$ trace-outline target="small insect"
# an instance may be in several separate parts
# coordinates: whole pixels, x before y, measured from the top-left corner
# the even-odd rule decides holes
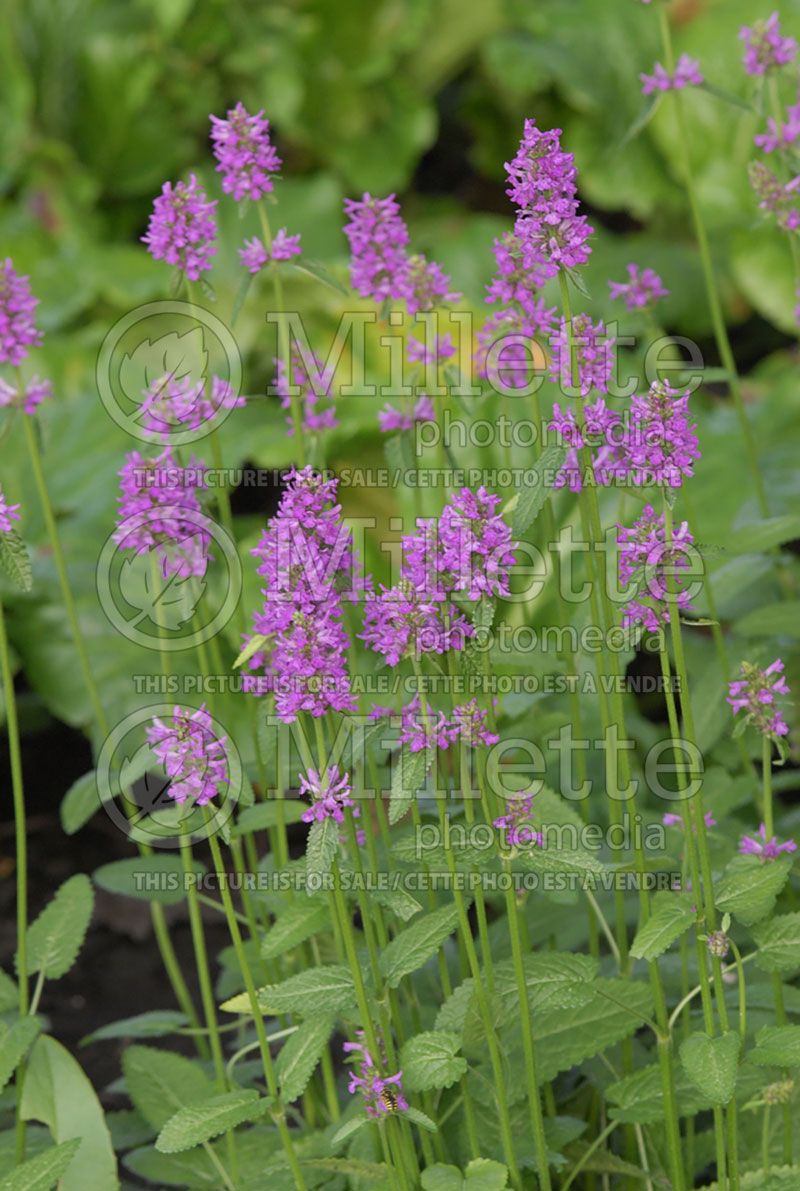
[[[398,1098],[393,1088],[386,1087],[380,1094],[379,1098],[380,1102],[388,1112],[393,1112],[398,1110]]]

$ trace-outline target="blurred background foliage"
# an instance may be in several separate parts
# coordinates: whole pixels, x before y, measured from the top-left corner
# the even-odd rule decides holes
[[[216,313],[227,319],[242,277],[236,249],[257,223],[221,194],[208,145],[208,114],[221,114],[240,98],[250,110],[265,109],[284,162],[276,222],[302,234],[305,255],[347,281],[342,201],[346,195],[399,193],[415,246],[442,261],[468,306],[479,312],[492,266],[491,239],[512,225],[502,165],[515,151],[525,115],[561,128],[579,167],[581,190],[596,231],[585,306],[596,317],[620,317],[608,299],[607,278],[622,279],[629,260],[655,267],[672,293],[659,312],[668,331],[694,337],[716,364],[703,285],[680,175],[677,132],[667,103],[632,137],[645,109],[638,76],[660,56],[655,6],[622,0],[197,0],[6,0],[0,32],[0,250],[32,277],[47,338],[33,362],[56,383],[56,398],[40,411],[50,489],[58,511],[94,665],[112,717],[140,703],[129,677],[159,664],[116,634],[97,607],[94,574],[99,549],[113,527],[117,471],[131,443],[100,406],[94,375],[98,346],[115,319],[138,303],[168,296],[173,278],[140,245],[153,198],[164,182],[196,171],[219,202],[221,245],[212,276]],[[775,514],[800,514],[800,486],[796,465],[798,416],[791,263],[784,238],[761,219],[747,177],[753,133],[764,118],[738,101],[754,102],[754,82],[743,73],[738,28],[771,12],[774,0],[678,0],[670,9],[678,51],[697,56],[708,81],[726,95],[694,90],[687,99],[700,195],[755,419]],[[37,581],[32,595],[13,598],[10,631],[28,682],[52,714],[75,727],[90,722],[18,426],[2,426],[2,475],[8,498],[25,503],[24,535],[34,545]],[[701,522],[695,536],[716,544],[757,515],[748,491],[732,481],[744,470],[734,417],[713,391],[696,404],[705,453],[691,494]],[[262,398],[229,419],[221,433],[226,462],[284,467],[293,458],[281,410]],[[272,351],[263,323],[270,292],[258,283],[236,327],[245,359],[247,393],[264,393]],[[328,448],[331,462],[383,460],[375,405],[351,402]],[[718,594],[733,619],[769,608],[780,596],[773,569],[750,562]],[[294,272],[286,299],[319,329],[332,328],[351,299]],[[256,588],[247,552],[272,506],[267,492],[260,505],[236,505],[251,602]],[[800,0],[783,0],[783,31],[800,38]],[[727,722],[720,694],[709,736],[718,742]],[[708,642],[698,637],[697,671],[708,673]],[[752,635],[769,635],[774,625],[764,622]],[[370,494],[350,493],[363,509]]]

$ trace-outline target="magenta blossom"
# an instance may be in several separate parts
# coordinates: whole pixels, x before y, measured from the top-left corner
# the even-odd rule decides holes
[[[679,489],[684,477],[693,476],[693,464],[700,456],[696,425],[689,420],[688,407],[690,393],[671,389],[668,384],[654,381],[646,395],[632,397],[629,424],[625,443],[628,461],[634,482],[638,484],[657,484]]]
[[[201,578],[207,569],[211,536],[201,511],[197,491],[206,485],[203,465],[194,460],[185,469],[176,463],[169,449],[165,449],[156,459],[147,459],[137,452],[129,453],[119,474],[121,494],[114,539],[121,549],[134,550],[138,555],[155,551],[163,577]]]
[[[414,405],[411,412],[402,412],[388,402],[378,414],[379,429],[384,432],[403,431],[411,430],[416,423],[435,420],[435,411],[431,399],[425,394],[421,394]]]
[[[573,351],[570,351],[567,323],[563,318],[558,329],[551,339],[552,359],[550,370],[550,380],[560,385],[563,392],[570,393],[577,389],[584,398],[593,388],[607,393],[614,364],[614,350],[615,338],[607,334],[603,321],[594,324],[587,314],[578,314],[573,318],[571,328]],[[573,372],[573,352],[575,359],[575,368]]]
[[[674,826],[683,827],[684,825],[682,816],[674,813],[665,813],[662,818],[662,823],[666,826]],[[711,812],[708,811],[704,813],[704,822],[706,827],[711,828],[716,826],[717,824]]]
[[[52,397],[52,385],[50,381],[34,376],[27,384],[21,383],[20,387],[13,386],[0,377],[0,407],[13,407],[22,408],[27,415],[32,415],[40,403]]]
[[[664,286],[659,275],[651,268],[640,269],[637,265],[632,263],[627,266],[629,280],[625,283],[609,281],[611,299],[622,298],[628,310],[649,309],[661,298],[668,296],[669,292]]]
[[[795,232],[800,228],[800,210],[798,206],[798,191],[800,187],[800,175],[796,176],[786,183],[782,183],[772,171],[761,161],[754,161],[749,164],[749,177],[751,185],[759,200],[759,207],[774,216],[778,226],[784,231]]]
[[[797,49],[797,42],[792,37],[783,37],[780,32],[778,12],[773,12],[766,20],[758,21],[751,27],[745,26],[739,32],[739,38],[745,43],[745,52],[743,60],[744,69],[750,76],[762,76],[772,69],[790,64],[794,60]]]
[[[475,368],[478,376],[489,380],[495,388],[502,392],[527,388],[534,376],[539,374],[534,339],[549,339],[555,326],[556,308],[546,306],[543,299],[538,299],[529,306],[527,313],[508,308],[494,312],[477,333],[478,349],[475,355]]]
[[[228,738],[216,736],[210,715],[204,704],[194,711],[175,705],[171,726],[154,717],[151,727],[146,730],[147,740],[170,780],[167,794],[179,804],[189,801],[200,806],[205,805],[230,785],[226,747]]]
[[[584,484],[579,449],[584,446],[589,448],[592,471],[595,483],[602,486],[608,486],[618,477],[627,475],[621,436],[622,424],[619,414],[609,409],[602,398],[584,408],[584,429],[579,427],[572,409],[566,408],[562,411],[560,403],[554,403],[552,421],[547,425],[559,433],[568,450],[564,464],[555,481],[555,487],[559,488],[568,485],[571,491],[579,492]]]
[[[28,356],[30,347],[41,344],[42,333],[35,325],[34,314],[39,301],[32,293],[28,277],[17,273],[10,258],[6,258],[0,265],[0,363],[10,363],[16,367]]]
[[[466,703],[454,707],[450,727],[450,737],[452,741],[460,740],[469,747],[476,748],[482,745],[491,746],[499,742],[500,736],[496,733],[491,731],[488,726],[488,714],[486,710],[480,708],[476,699],[473,698]]]
[[[280,170],[281,160],[270,140],[269,123],[262,110],[251,116],[240,102],[228,112],[225,119],[211,115],[211,138],[218,171],[223,174],[223,191],[238,201],[244,199],[258,200],[273,190],[273,176]]]
[[[393,194],[384,199],[373,198],[368,192],[359,200],[345,199],[345,214],[350,218],[344,230],[349,241],[351,254],[350,269],[353,288],[363,297],[371,297],[378,301],[402,299],[407,292],[409,263],[406,251],[409,240],[407,228],[400,214],[400,208]]]
[[[245,396],[237,395],[226,380],[213,376],[209,390],[204,380],[196,382],[188,375],[177,379],[167,375],[154,382],[146,391],[141,407],[143,426],[155,433],[167,435],[183,426],[193,430],[199,429],[204,423],[209,422],[223,409],[228,410],[246,405]]]
[[[767,841],[765,824],[762,822],[756,837],[743,836],[739,845],[739,852],[744,855],[756,855],[764,862],[776,860],[781,853],[791,854],[797,850],[797,843],[793,840],[779,842],[777,837],[773,836]]]
[[[669,546],[666,541],[665,523],[663,515],[656,514],[652,506],[646,505],[641,516],[630,529],[618,524],[618,573],[621,587],[633,586],[632,597],[622,610],[622,624],[628,626],[641,625],[650,632],[656,632],[670,620],[669,603],[669,584],[671,580],[675,588],[675,601],[679,611],[685,611],[690,605],[690,593],[681,586],[680,570],[689,568],[690,562],[689,551],[693,544],[693,537],[685,521],[676,527]]]
[[[312,353],[302,353],[296,349],[292,351],[290,375],[284,360],[275,360],[275,376],[274,387],[280,399],[282,408],[287,411],[288,434],[294,435],[294,420],[292,410],[293,391],[299,402],[302,415],[302,427],[305,432],[312,433],[336,427],[338,422],[333,404],[333,376],[330,370],[326,371],[320,359]]]
[[[409,1106],[403,1093],[402,1082],[402,1071],[389,1075],[382,1075],[379,1068],[364,1043],[364,1031],[358,1030],[357,1035],[360,1041],[351,1043],[347,1042],[342,1045],[345,1054],[357,1056],[357,1068],[350,1074],[348,1088],[350,1094],[360,1093],[363,1098],[367,1115],[374,1119],[380,1119],[391,1113],[406,1111]]]
[[[503,832],[506,845],[512,847],[531,845],[543,846],[544,840],[542,833],[535,830],[529,821],[532,813],[534,793],[524,796],[520,796],[507,800],[507,813],[494,820],[492,825],[497,829]]]
[[[754,136],[754,143],[766,153],[781,152],[795,143],[800,135],[800,99],[796,103],[787,107],[785,120],[781,123],[770,116],[767,121],[768,132]]]
[[[299,774],[299,789],[301,796],[308,795],[312,801],[310,807],[303,812],[302,818],[305,823],[321,822],[330,817],[338,823],[344,822],[344,809],[348,807],[352,808],[354,817],[359,817],[360,811],[352,799],[349,774],[340,774],[337,766],[327,767],[326,774],[322,778],[317,770],[309,769],[307,775]]]
[[[271,262],[287,261],[293,257],[301,254],[300,235],[289,235],[286,228],[280,228],[273,238],[271,249],[267,248],[261,239],[254,237],[245,242],[245,247],[239,250],[240,259],[245,268],[254,276]]]
[[[732,708],[734,715],[744,711],[744,722],[753,726],[764,736],[779,737],[787,736],[789,730],[775,696],[788,696],[790,692],[783,673],[785,664],[779,657],[764,669],[745,661],[740,665],[740,677],[729,684],[729,694],[726,700]]]
[[[211,269],[211,257],[217,252],[216,243],[217,229],[214,214],[217,200],[209,200],[195,176],[191,174],[189,182],[164,183],[161,194],[155,198],[146,236],[141,237],[154,259],[161,260],[182,270],[190,281],[197,281],[202,273]]]
[[[20,504],[9,504],[6,499],[1,487],[0,490],[0,532],[9,533],[12,531],[12,520],[20,520]]]
[[[430,339],[418,340],[411,336],[407,342],[407,358],[412,363],[430,364],[442,362],[453,357],[456,353],[456,348],[450,335],[446,334],[441,336],[435,335]]]
[[[678,91],[690,86],[702,86],[704,79],[697,61],[683,53],[679,58],[672,76],[659,62],[654,64],[653,74],[649,75],[645,73],[639,74],[643,85],[641,90],[645,96],[660,92],[666,92],[670,90]]]

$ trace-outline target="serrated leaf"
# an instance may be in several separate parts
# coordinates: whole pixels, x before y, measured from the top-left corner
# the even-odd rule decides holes
[[[628,1123],[650,1124],[663,1122],[665,1112],[661,1071],[658,1063],[653,1063],[618,1081],[606,1089],[606,1097],[610,1104],[609,1118]],[[683,1069],[676,1064],[675,1077],[675,1090],[680,1116],[690,1117],[710,1107],[710,1103],[691,1082]]]
[[[79,1044],[84,1046],[94,1042],[118,1038],[155,1038],[173,1034],[189,1023],[188,1017],[178,1010],[152,1010],[107,1024],[85,1036]]]
[[[765,1026],[756,1033],[756,1045],[746,1056],[749,1061],[760,1066],[793,1067],[800,1066],[800,1025],[775,1026]]]
[[[411,808],[415,795],[425,781],[432,759],[430,752],[427,747],[412,753],[408,744],[403,746],[393,766],[391,792],[388,816],[391,825],[397,823]]]
[[[283,1046],[276,1062],[276,1071],[280,1087],[282,1100],[287,1103],[291,1103],[302,1095],[327,1045],[334,1028],[335,1017],[323,1015],[306,1020]]]
[[[758,950],[755,961],[757,967],[766,972],[789,973],[800,967],[800,911],[776,917],[754,930],[753,934]]]
[[[458,921],[456,906],[446,906],[427,915],[407,928],[387,945],[380,958],[380,968],[389,986],[395,989],[405,976],[418,969],[430,959],[455,929]]]
[[[198,1063],[173,1052],[147,1046],[133,1045],[123,1052],[122,1065],[128,1094],[134,1105],[155,1130],[159,1130],[179,1110],[212,1096],[214,1087]]]
[[[263,937],[260,949],[263,958],[269,959],[286,953],[317,933],[330,929],[330,917],[327,906],[321,900],[313,901],[309,899],[295,902],[279,915]]]
[[[312,823],[307,836],[305,857],[308,877],[315,876],[324,877],[331,871],[339,846],[339,824],[332,818],[327,816],[321,820],[316,820]],[[319,891],[309,884],[306,890],[310,897]]]
[[[527,846],[515,856],[515,862],[529,871],[545,873],[560,873],[579,876],[599,876],[607,871],[607,866],[594,854],[585,849],[553,848],[534,846]]]
[[[79,1138],[73,1138],[58,1145],[49,1147],[41,1153],[23,1163],[0,1180],[0,1191],[51,1191],[63,1176],[80,1146],[81,1142]]]
[[[38,1019],[31,1017],[21,1017],[9,1026],[6,1022],[0,1022],[0,1091],[6,1085],[33,1044],[41,1028]]]
[[[589,985],[593,999],[573,1007],[546,1009],[535,1018],[537,1073],[540,1080],[550,1079],[626,1038],[642,1026],[642,1018],[653,1011],[653,997],[649,986],[637,981],[601,978]]]
[[[676,893],[661,901],[654,909],[649,919],[637,932],[629,953],[635,958],[651,961],[659,957],[697,920],[692,895]]]
[[[102,866],[93,873],[93,880],[101,888],[108,892],[141,900],[158,902],[163,905],[180,904],[186,897],[183,866],[180,856],[172,854],[154,854],[115,861]],[[195,874],[202,875],[206,870],[199,860],[192,860],[192,868]]]
[[[439,1031],[425,1031],[408,1040],[401,1050],[400,1063],[403,1073],[404,1087],[413,1092],[418,1092],[449,1087],[464,1075],[467,1069],[466,1059],[457,1056],[462,1044],[458,1033]]]
[[[26,545],[18,533],[13,528],[9,531],[0,533],[0,565],[15,585],[22,591],[30,591],[32,587],[32,572],[29,554]]]
[[[250,1089],[242,1089],[206,1099],[200,1104],[190,1105],[182,1108],[166,1122],[156,1140],[156,1148],[159,1152],[169,1154],[191,1149],[245,1122],[253,1121],[264,1114],[272,1102],[269,1097],[260,1097],[257,1091]]]
[[[331,1139],[331,1148],[334,1149],[353,1136],[365,1126],[370,1124],[370,1119],[364,1114],[360,1114],[345,1122],[336,1132]]]
[[[19,990],[14,980],[2,969],[0,969],[0,1014],[17,1008],[19,1003]]]
[[[443,1003],[435,1019],[435,1027],[438,1030],[461,1032],[474,994],[475,987],[473,978],[466,978]]]
[[[291,1012],[304,1016],[318,1012],[321,1005],[327,1012],[336,1013],[351,1007],[355,1001],[354,983],[350,971],[342,965],[324,965],[301,972],[278,984],[264,986],[257,991],[260,1012],[272,1014],[281,1014]],[[224,1002],[221,1007],[226,1012],[250,1014],[250,1001],[246,994],[241,994]]]
[[[76,958],[83,942],[92,914],[94,898],[91,882],[84,874],[76,874],[61,885],[54,898],[29,927],[27,939],[27,963],[28,975],[43,971],[47,979],[58,979],[70,969]]]
[[[765,863],[752,856],[737,856],[727,866],[725,875],[713,888],[715,904],[722,913],[728,912],[744,926],[751,926],[761,921],[772,909],[778,894],[786,882],[792,863],[791,856],[781,856],[774,860]]]
[[[513,510],[512,521],[512,533],[515,538],[520,538],[536,518],[551,494],[555,477],[564,465],[567,451],[566,446],[559,444],[554,444],[545,448],[537,462],[530,470],[536,478],[535,482],[526,486],[518,493],[519,499]]]
[[[739,1034],[734,1031],[730,1031],[713,1038],[704,1033],[696,1033],[683,1040],[679,1049],[680,1060],[684,1070],[691,1081],[713,1105],[723,1106],[731,1100],[735,1091],[740,1044]]]
[[[438,1126],[427,1114],[412,1106],[403,1111],[403,1117],[407,1120],[428,1132],[434,1133],[438,1132]]]

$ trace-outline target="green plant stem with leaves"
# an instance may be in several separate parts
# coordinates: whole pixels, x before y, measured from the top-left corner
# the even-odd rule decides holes
[[[0,599],[0,668],[2,676],[10,760],[15,841],[16,921],[18,947],[18,1001],[20,1018],[25,1017],[29,1009],[29,985],[27,965],[27,848],[25,801],[19,727],[10,652],[3,605]],[[25,1064],[20,1062],[16,1075],[15,1157],[18,1164],[24,1160],[26,1140],[26,1125],[20,1111],[25,1074]]]
[[[673,101],[677,120],[683,179],[688,199],[703,271],[714,335],[721,362],[725,370],[736,410],[745,447],[748,464],[761,516],[768,517],[769,511],[765,486],[759,463],[754,433],[746,411],[742,388],[723,313],[708,237],[698,199],[691,160],[690,140],[684,105],[684,97],[681,90],[673,90]],[[665,3],[657,4],[665,68],[670,75],[674,73],[675,59],[668,13]]]

